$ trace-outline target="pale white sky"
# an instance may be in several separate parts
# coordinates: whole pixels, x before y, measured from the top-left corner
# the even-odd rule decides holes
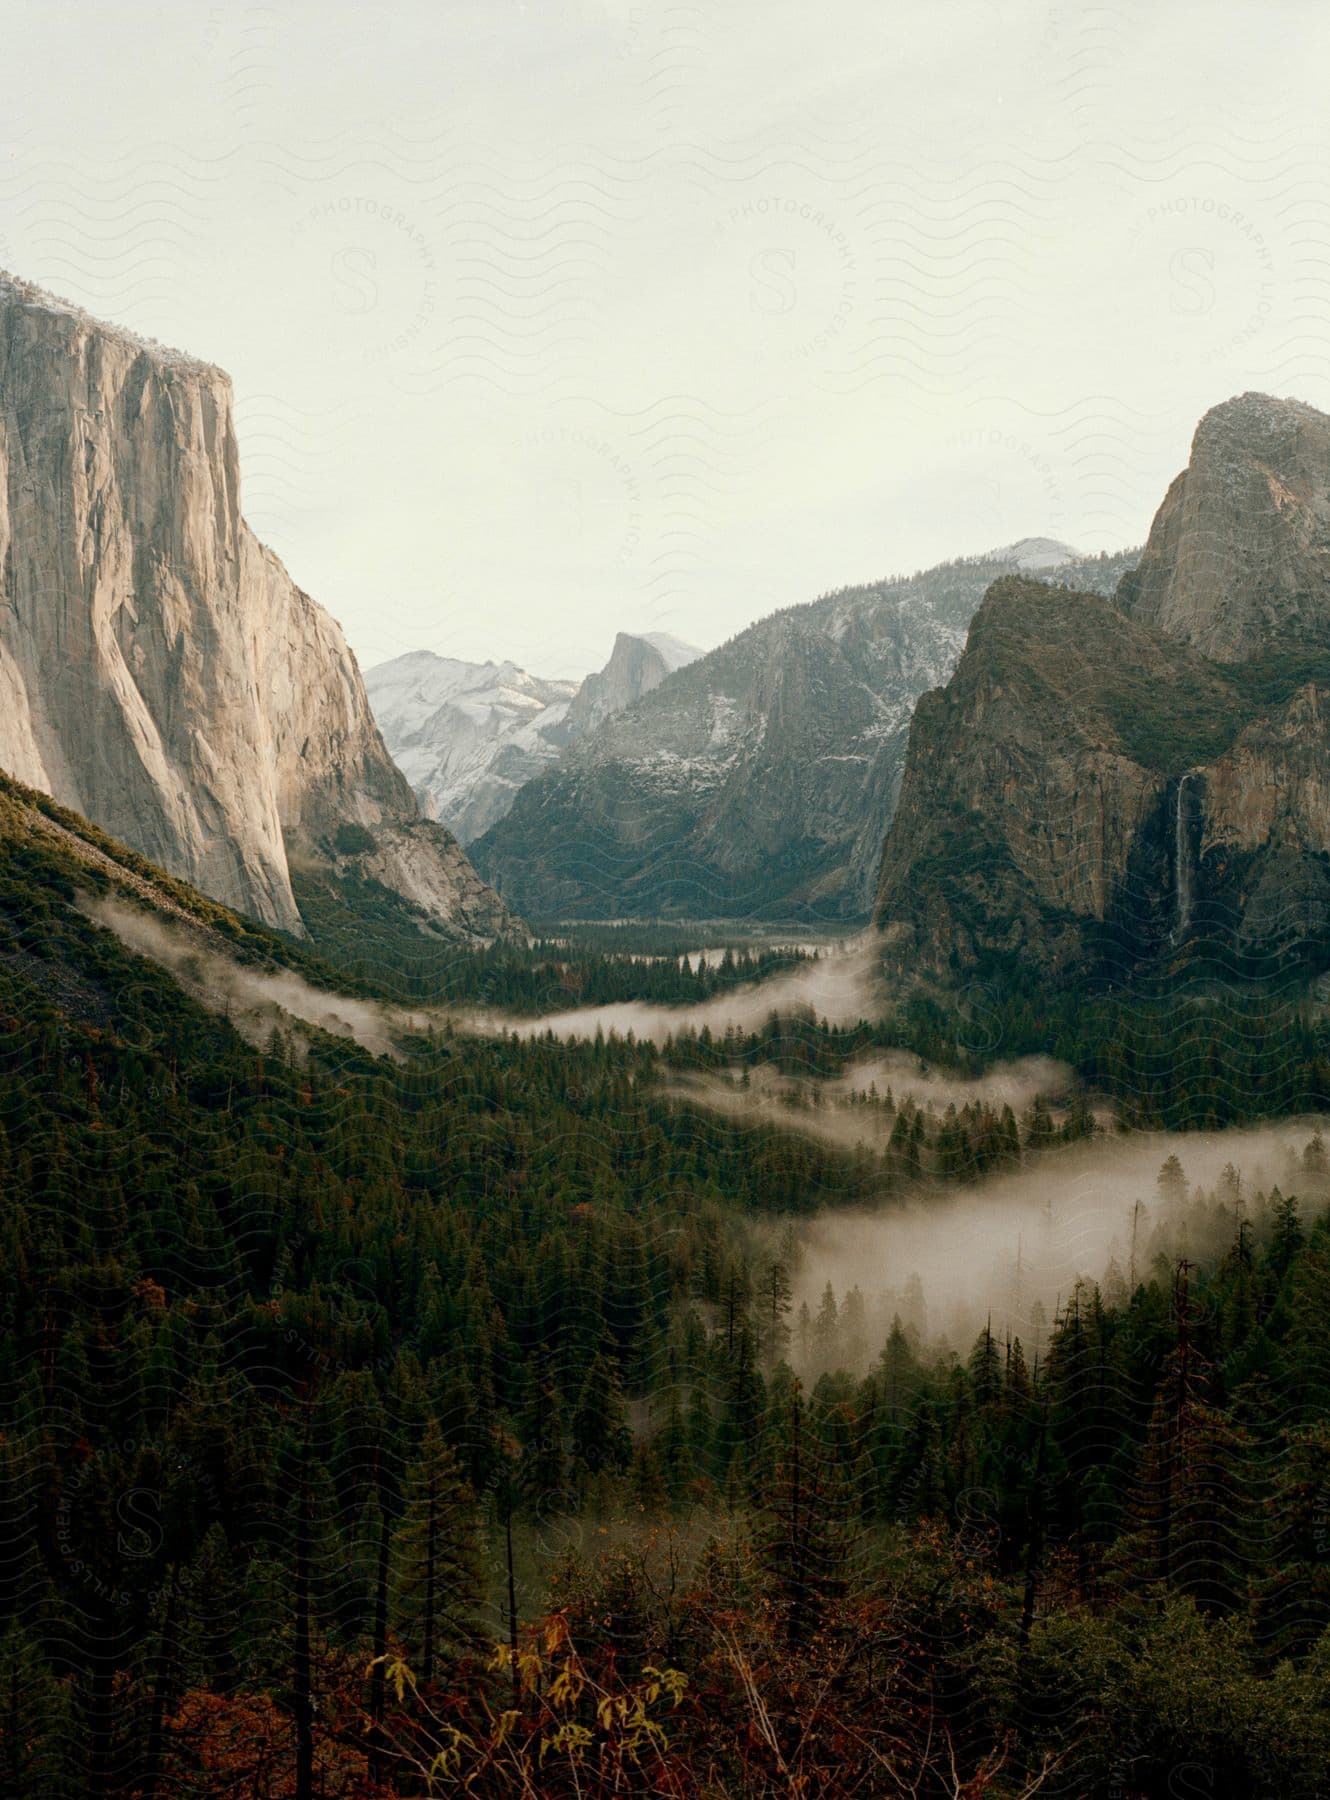
[[[414,647],[472,658],[509,655],[542,674],[576,674],[605,660],[615,629],[664,629],[709,646],[771,609],[838,586],[1045,532],[1094,551],[1140,540],[1206,406],[1251,386],[1330,405],[1330,142],[1325,93],[1330,16],[1321,5],[1130,0],[1102,5],[989,0],[444,0],[443,4],[0,3],[6,64],[0,142],[0,263],[105,315],[224,365],[236,380],[246,514],[300,582],[340,619],[365,665]]]

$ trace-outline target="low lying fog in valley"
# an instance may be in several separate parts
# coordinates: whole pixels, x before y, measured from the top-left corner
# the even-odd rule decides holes
[[[400,1037],[429,1028],[430,1014],[354,998],[316,987],[292,971],[267,969],[244,964],[185,925],[177,926],[124,900],[104,897],[82,901],[81,910],[96,924],[114,933],[127,948],[164,968],[197,1003],[226,1017],[241,1036],[259,1048],[267,1044],[275,1028],[285,1037],[296,1024],[353,1039],[374,1055],[395,1054]]]
[[[114,934],[131,950],[158,963],[177,979],[198,1003],[225,1015],[249,1042],[265,1043],[274,1028],[287,1033],[294,1022],[353,1039],[375,1055],[396,1054],[402,1037],[447,1025],[488,1036],[510,1034],[525,1040],[551,1035],[562,1041],[594,1038],[598,1031],[660,1045],[684,1029],[753,1032],[775,1014],[810,1013],[830,1024],[850,1024],[881,1011],[875,944],[871,934],[817,946],[818,957],[764,981],[745,984],[694,1005],[669,1006],[632,1002],[577,1008],[536,1016],[470,1007],[403,1007],[341,995],[315,986],[293,972],[246,965],[229,954],[222,941],[208,942],[202,930],[174,924],[120,898],[100,897],[80,902],[85,915]],[[718,963],[722,949],[688,956],[694,969],[701,954]]]
[[[801,1218],[771,1231],[767,1256],[787,1258],[794,1287],[790,1360],[808,1378],[841,1366],[863,1374],[880,1354],[895,1318],[925,1347],[964,1354],[987,1320],[999,1337],[1020,1336],[1028,1361],[1041,1353],[1056,1313],[1081,1282],[1099,1284],[1108,1300],[1122,1300],[1136,1282],[1185,1256],[1207,1262],[1225,1253],[1244,1219],[1260,1236],[1273,1187],[1299,1195],[1305,1221],[1330,1200],[1324,1152],[1314,1138],[1330,1119],[1289,1120],[1257,1129],[1201,1133],[1119,1133],[1103,1111],[1094,1137],[1046,1148],[1032,1161],[963,1186],[922,1180],[913,1196]],[[400,1008],[326,992],[293,973],[246,966],[194,933],[116,898],[85,900],[85,914],[171,973],[198,1002],[220,1013],[256,1046],[302,1025],[353,1038],[373,1054],[399,1054],[402,1037],[447,1023],[485,1032],[568,1039],[615,1031],[659,1044],[684,1027],[752,1032],[777,1012],[806,1009],[831,1022],[850,1023],[879,1010],[874,945],[866,936],[825,952],[819,960],[688,1008],[616,1004],[533,1018],[458,1010]],[[836,1147],[883,1152],[902,1108],[911,1104],[938,1120],[948,1107],[980,1104],[1023,1117],[1036,1100],[1065,1101],[1075,1085],[1070,1069],[1048,1057],[1030,1057],[994,1064],[976,1077],[932,1066],[904,1051],[877,1053],[830,1079],[792,1077],[763,1062],[715,1074],[673,1073],[662,1082],[663,1095],[744,1126],[774,1124]],[[1181,1166],[1160,1179],[1170,1156]]]
[[[552,1034],[559,1039],[593,1038],[598,1031],[660,1045],[684,1029],[709,1030],[718,1037],[731,1028],[747,1034],[761,1028],[774,1012],[788,1014],[806,1009],[831,1025],[846,1025],[879,1014],[882,1002],[876,935],[868,933],[819,946],[819,957],[766,980],[743,985],[695,1005],[665,1006],[627,1002],[573,1009],[537,1018],[495,1013],[466,1013],[465,1022],[470,1029],[511,1033],[526,1039]]]
[[[1136,1283],[1184,1258],[1210,1263],[1231,1247],[1244,1220],[1261,1237],[1273,1188],[1298,1195],[1303,1223],[1324,1209],[1330,1196],[1325,1150],[1315,1134],[1330,1130],[1330,1117],[1283,1121],[1260,1129],[1191,1133],[1101,1133],[1088,1140],[1046,1150],[1033,1163],[964,1187],[938,1188],[911,1200],[887,1202],[880,1212],[859,1208],[823,1212],[795,1223],[794,1326],[791,1360],[807,1376],[843,1365],[863,1374],[883,1348],[894,1317],[932,1347],[950,1347],[963,1357],[987,1320],[998,1337],[1020,1336],[1028,1362],[1043,1349],[1056,1309],[1069,1301],[1079,1280],[1102,1286],[1106,1301],[1123,1301]],[[836,1303],[835,1327],[817,1325],[829,1283]],[[809,1308],[802,1335],[797,1323],[801,1305]],[[1160,1172],[1176,1156],[1181,1171]]]
[[[1071,1069],[1049,1057],[1028,1057],[995,1064],[978,1078],[929,1065],[911,1052],[884,1052],[849,1066],[841,1077],[824,1079],[786,1075],[765,1062],[720,1073],[685,1072],[674,1075],[664,1089],[672,1098],[748,1125],[771,1124],[848,1151],[859,1146],[880,1149],[888,1140],[896,1119],[896,1108],[907,1100],[922,1110],[944,1111],[948,1105],[986,1104],[997,1111],[1006,1105],[1018,1114],[1037,1098],[1059,1096],[1075,1083]]]

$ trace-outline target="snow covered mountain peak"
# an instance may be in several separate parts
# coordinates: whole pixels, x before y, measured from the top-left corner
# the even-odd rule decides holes
[[[605,667],[582,681],[539,678],[511,661],[466,662],[423,650],[408,652],[366,672],[365,685],[384,740],[427,815],[449,826],[464,844],[475,840],[508,813],[518,789],[552,762],[566,746],[658,685],[666,676],[696,659],[703,652],[668,633],[620,633]]]
[[[981,560],[1009,563],[1021,571],[1034,571],[1058,567],[1081,559],[1083,553],[1062,541],[1040,536],[1029,536],[991,551]]]

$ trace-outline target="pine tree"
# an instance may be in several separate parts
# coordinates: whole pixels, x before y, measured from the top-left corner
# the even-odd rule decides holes
[[[772,1579],[787,1638],[793,1646],[804,1643],[845,1588],[849,1548],[846,1526],[846,1496],[810,1428],[801,1384],[796,1380],[785,1409],[783,1438],[760,1514],[758,1547],[761,1559]]]
[[[39,1797],[43,1800],[73,1800],[84,1790],[75,1747],[79,1740],[68,1685],[58,1680],[21,1627],[12,1623],[0,1638],[0,1790],[7,1795]]]
[[[416,1456],[407,1470],[403,1516],[392,1547],[397,1620],[409,1650],[409,1659],[422,1684],[434,1682],[443,1663],[475,1640],[477,1615],[485,1597],[482,1549],[474,1495],[464,1478],[458,1458],[444,1440],[436,1421],[427,1423]]]
[[[539,1509],[547,1508],[553,1496],[562,1496],[566,1486],[566,1467],[562,1407],[557,1386],[547,1371],[542,1371],[531,1381],[529,1395],[517,1421],[522,1457],[519,1485],[525,1501]]]
[[[1186,1203],[1187,1197],[1187,1184],[1184,1170],[1177,1155],[1171,1153],[1162,1164],[1157,1176],[1156,1184],[1165,1220],[1171,1221],[1177,1218]]]
[[[763,1383],[757,1367],[756,1346],[751,1328],[745,1323],[739,1333],[733,1353],[727,1360],[723,1375],[723,1408],[716,1436],[716,1451],[720,1474],[743,1486],[756,1469],[762,1448]]]
[[[1330,1167],[1330,1162],[1323,1136],[1318,1128],[1305,1146],[1302,1156],[1302,1163],[1305,1173],[1312,1179],[1323,1179]]]
[[[596,1353],[580,1390],[570,1424],[570,1430],[574,1457],[593,1475],[608,1469],[621,1471],[627,1467],[632,1454],[632,1440],[628,1428],[618,1376],[611,1360],[604,1353]]]
[[[841,1314],[840,1325],[840,1355],[843,1365],[853,1371],[861,1371],[868,1357],[866,1304],[861,1290],[856,1283],[847,1292]]]
[[[794,1334],[794,1349],[797,1366],[807,1368],[812,1355],[813,1337],[813,1321],[808,1305],[805,1301],[800,1303]]]
[[[815,1364],[819,1372],[824,1372],[836,1366],[839,1335],[839,1310],[832,1284],[827,1281],[813,1326],[813,1348]]]
[[[787,1353],[791,1340],[791,1332],[787,1320],[793,1305],[793,1289],[786,1264],[781,1259],[775,1259],[767,1267],[762,1281],[760,1314],[761,1324],[759,1342],[763,1356],[769,1361],[778,1361]]]
[[[1025,1149],[1032,1154],[1038,1154],[1052,1144],[1057,1134],[1050,1111],[1042,1096],[1036,1096],[1026,1116],[1025,1127]]]
[[[1327,1497],[1330,1493],[1330,1422],[1322,1420],[1310,1426],[1283,1433],[1267,1529],[1268,1564],[1255,1581],[1254,1609],[1260,1642],[1272,1657],[1304,1654],[1330,1627],[1330,1569],[1327,1565]]]
[[[678,1506],[694,1473],[694,1467],[687,1425],[681,1408],[677,1389],[671,1388],[667,1413],[655,1440],[666,1495],[671,1505]]]
[[[1190,1291],[1191,1265],[1184,1260],[1178,1264],[1174,1285],[1175,1342],[1156,1393],[1141,1464],[1136,1511],[1144,1529],[1150,1578],[1168,1581],[1178,1565],[1180,1547],[1189,1533],[1188,1466],[1201,1425],[1200,1366],[1192,1335],[1193,1324]]]
[[[1276,1185],[1270,1193],[1270,1240],[1262,1270],[1268,1294],[1271,1298],[1306,1240],[1299,1214],[1299,1204],[1296,1194],[1284,1196]]]
[[[899,1423],[919,1390],[921,1374],[916,1356],[898,1313],[894,1317],[888,1338],[879,1358],[883,1397],[889,1421],[893,1426]]]
[[[992,1333],[990,1320],[976,1340],[969,1358],[968,1371],[975,1402],[981,1409],[995,1405],[1001,1394],[1003,1385],[1003,1359]]]
[[[1018,1414],[1023,1414],[1029,1406],[1032,1390],[1030,1377],[1020,1337],[1016,1336],[1012,1341],[1006,1363],[1004,1378],[1005,1395],[1009,1409]]]

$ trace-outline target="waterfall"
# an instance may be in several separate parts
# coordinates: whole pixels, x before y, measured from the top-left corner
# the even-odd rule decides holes
[[[1174,851],[1174,875],[1176,920],[1172,938],[1175,943],[1182,942],[1188,927],[1192,904],[1192,875],[1189,824],[1187,809],[1187,787],[1189,776],[1185,774],[1179,778],[1175,798]]]

